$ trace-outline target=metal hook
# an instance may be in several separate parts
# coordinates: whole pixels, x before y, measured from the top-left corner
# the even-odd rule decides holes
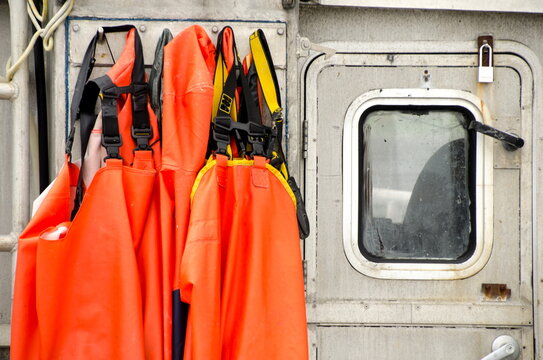
[[[97,30],[98,34],[98,39],[101,43],[103,41],[105,32],[103,28],[103,27],[99,26]]]

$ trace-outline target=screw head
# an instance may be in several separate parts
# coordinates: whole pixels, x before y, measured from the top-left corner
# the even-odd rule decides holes
[[[141,33],[142,32],[145,32],[147,30],[145,25],[140,25],[139,29]]]
[[[219,30],[217,26],[213,26],[212,28],[212,32],[214,33],[218,33]]]
[[[277,30],[277,34],[280,35],[284,35],[285,32],[283,28],[278,28]]]
[[[75,24],[72,26],[72,30],[75,32],[78,32],[80,29],[79,25]]]

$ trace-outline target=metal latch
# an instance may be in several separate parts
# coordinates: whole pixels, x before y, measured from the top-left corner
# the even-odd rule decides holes
[[[299,37],[298,39],[299,43],[298,47],[299,51],[299,55],[309,56],[309,51],[311,50],[319,53],[323,53],[325,55],[325,59],[329,59],[332,56],[337,52],[336,50],[328,47],[313,43],[309,39],[305,37]]]
[[[506,150],[513,151],[523,147],[525,141],[519,136],[502,131],[480,122],[473,120],[468,124],[468,130],[473,130],[480,133],[494,138],[502,142]]]
[[[493,48],[487,43],[485,43],[480,46],[479,51],[479,62],[478,81],[482,83],[489,83],[493,82],[493,71],[492,54]],[[483,60],[483,54],[485,49],[487,50],[488,62],[487,66],[484,65]]]
[[[493,56],[494,40],[492,35],[488,34],[479,36],[477,40],[478,52],[478,81],[482,83],[489,83],[493,82]]]

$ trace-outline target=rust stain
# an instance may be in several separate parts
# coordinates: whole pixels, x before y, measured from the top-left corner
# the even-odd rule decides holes
[[[483,301],[507,301],[511,296],[511,289],[507,288],[507,284],[491,284],[487,283],[482,285],[481,290],[483,294]]]

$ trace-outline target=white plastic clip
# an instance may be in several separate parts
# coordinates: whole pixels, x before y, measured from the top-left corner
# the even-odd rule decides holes
[[[483,83],[493,83],[493,70],[492,57],[493,51],[491,46],[487,42],[479,47],[479,61],[478,78],[478,82]],[[488,50],[488,66],[483,66],[483,53],[485,48],[489,49]]]

